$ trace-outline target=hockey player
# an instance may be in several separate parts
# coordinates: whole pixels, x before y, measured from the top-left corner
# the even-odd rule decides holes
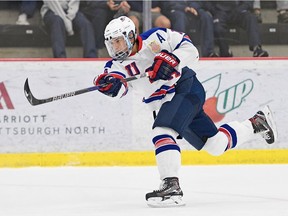
[[[257,134],[261,134],[268,144],[275,143],[277,136],[275,125],[270,109],[266,107],[262,110],[257,112],[253,117],[242,122],[236,121],[221,125],[218,129],[202,109],[205,101],[205,90],[197,78],[193,68],[199,59],[197,50],[186,34],[163,28],[154,28],[140,35],[135,32],[135,26],[129,18],[123,16],[111,21],[106,27],[104,34],[106,47],[112,59],[106,63],[103,74],[98,75],[94,80],[94,84],[101,86],[99,91],[106,95],[113,97],[122,97],[130,90],[140,91],[143,96],[143,103],[150,107],[154,114],[153,135],[152,142],[155,147],[155,154],[161,182],[160,189],[147,193],[146,198],[148,205],[154,207],[181,206],[185,204],[182,199],[183,193],[179,184],[178,173],[181,163],[180,147],[177,143],[177,138],[182,137],[198,150],[204,150],[213,155],[219,155],[243,143]],[[136,81],[125,83],[122,79],[146,72],[150,74],[148,78],[137,79]]]

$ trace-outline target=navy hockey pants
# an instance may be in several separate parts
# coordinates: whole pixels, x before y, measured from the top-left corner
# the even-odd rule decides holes
[[[208,138],[213,136],[219,131],[215,125],[208,115],[204,112],[203,107],[205,100],[205,91],[202,85],[198,80],[196,76],[195,72],[187,67],[183,68],[181,77],[178,81],[176,85],[176,92],[172,100],[163,104],[160,109],[153,125],[153,128],[157,127],[166,127],[171,128],[198,150],[201,150],[205,144]]]

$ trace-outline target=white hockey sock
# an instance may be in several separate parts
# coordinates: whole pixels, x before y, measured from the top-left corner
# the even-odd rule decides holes
[[[246,120],[242,122],[241,123],[236,121],[228,123],[235,131],[237,136],[237,146],[241,145],[251,139],[254,135],[254,130],[252,124],[250,120]]]
[[[219,131],[216,135],[208,139],[203,149],[204,150],[213,155],[220,155],[224,153],[225,151],[236,147],[244,143],[250,139],[254,135],[253,130],[252,124],[249,120],[245,120],[245,121],[240,123],[236,121],[228,123],[223,125],[218,129]]]
[[[180,168],[181,164],[181,157],[180,148],[173,137],[169,135],[165,134],[161,135],[158,135],[153,138],[153,142],[155,146],[155,150],[156,160],[160,176],[161,181],[162,180],[167,177],[178,177],[178,172]]]

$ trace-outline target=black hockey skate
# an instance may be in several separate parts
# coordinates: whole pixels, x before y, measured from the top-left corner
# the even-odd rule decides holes
[[[155,190],[152,192],[146,194],[146,198],[148,206],[153,207],[159,208],[170,207],[184,206],[185,204],[182,199],[183,195],[183,193],[179,185],[179,181],[177,177],[168,177],[170,178],[165,178],[162,182],[159,190]]]
[[[277,131],[275,123],[273,119],[272,113],[269,107],[267,106],[265,106],[263,110],[257,112],[253,117],[249,119],[251,121],[254,131],[255,134],[259,133],[260,134],[261,134],[268,144],[273,144],[277,139]]]

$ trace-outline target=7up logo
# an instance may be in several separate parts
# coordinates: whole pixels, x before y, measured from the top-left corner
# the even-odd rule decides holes
[[[204,106],[205,111],[210,117],[214,122],[218,122],[222,120],[225,116],[225,114],[239,107],[247,96],[250,94],[253,88],[253,80],[249,79],[244,80],[228,88],[219,92],[220,85],[221,81],[221,74],[219,74],[206,80],[202,82],[203,85],[206,90],[206,100]]]

